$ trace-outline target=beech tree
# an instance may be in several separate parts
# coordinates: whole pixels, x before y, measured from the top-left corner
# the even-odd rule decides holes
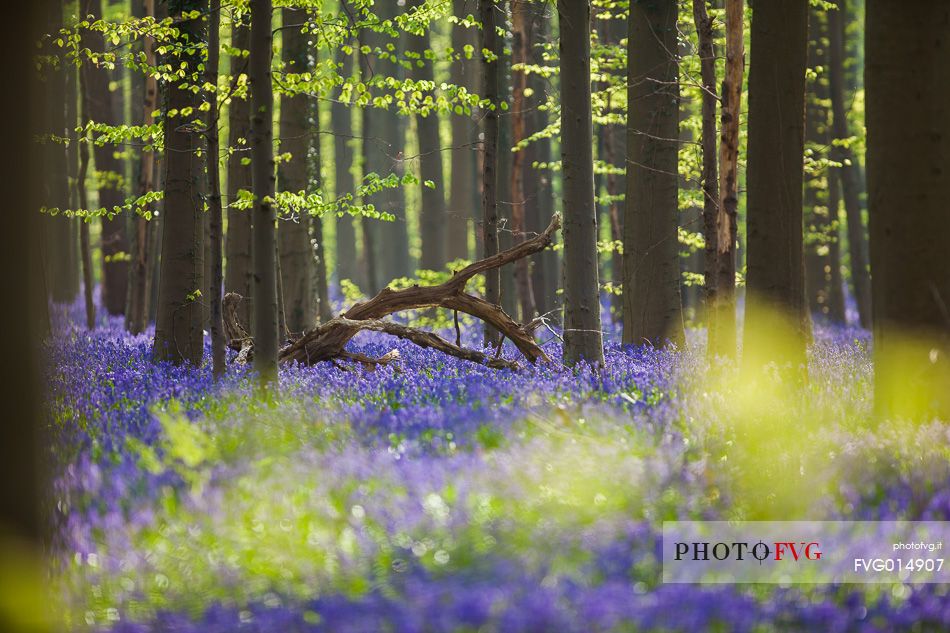
[[[315,258],[310,236],[311,222],[319,222],[318,218],[312,219],[307,209],[294,209],[291,217],[282,218],[279,224],[278,236],[283,295],[283,307],[286,313],[287,327],[293,332],[303,332],[314,324],[316,300],[314,294]],[[308,155],[311,142],[310,99],[306,94],[282,94],[279,123],[280,153],[290,153],[289,160],[282,161],[278,170],[278,186],[282,190],[294,193],[304,192],[309,188],[308,167]],[[306,17],[302,12],[284,8],[282,12],[282,57],[284,73],[300,74],[309,70],[308,36],[302,30],[306,23]]]
[[[203,321],[202,306],[204,266],[204,208],[203,188],[204,160],[199,154],[204,150],[202,133],[204,126],[200,109],[202,98],[200,92],[190,88],[202,84],[204,77],[201,73],[203,43],[205,35],[202,15],[208,11],[208,2],[200,0],[174,0],[169,3],[169,14],[178,24],[178,35],[174,42],[181,70],[177,76],[165,83],[164,133],[165,143],[165,189],[157,318],[153,355],[157,359],[180,363],[200,364],[203,352]]]
[[[101,218],[101,245],[103,282],[102,287],[104,307],[113,315],[124,314],[126,303],[128,264],[124,255],[129,248],[123,216],[114,213],[114,209],[124,204],[125,199],[121,186],[124,170],[121,162],[116,155],[116,147],[108,143],[95,143],[94,156],[98,183],[99,205],[110,212]],[[121,113],[115,110],[112,95],[109,89],[110,73],[103,67],[88,68],[87,87],[91,119],[109,125],[118,125],[121,121]],[[104,38],[101,32],[87,29],[83,34],[85,43],[94,53],[106,51]],[[99,19],[103,16],[101,0],[80,0],[84,15]]]
[[[796,0],[782,3],[757,3],[753,12],[751,35],[751,57],[749,83],[749,120],[747,193],[747,295],[743,349],[747,351],[743,360],[749,367],[767,360],[804,371],[807,320],[804,289],[802,200],[803,178],[805,72],[807,57],[807,0]]]
[[[937,2],[892,3],[885,0],[868,0],[866,7],[867,173],[874,333],[875,407],[881,415],[912,416],[934,413],[950,415],[950,351],[950,259],[946,258],[950,235],[948,158],[950,154],[950,47],[948,43],[950,5]]]
[[[489,258],[499,251],[497,187],[498,183],[498,148],[499,128],[497,107],[500,76],[499,64],[500,50],[496,29],[496,13],[499,9],[494,0],[478,0],[479,16],[481,21],[482,95],[490,104],[483,113],[482,146],[482,258]],[[485,272],[485,298],[489,303],[499,304],[501,288],[501,280],[498,268]],[[485,331],[485,345],[497,344],[499,337],[498,332],[486,322]]]
[[[630,9],[628,39],[628,78],[627,184],[623,239],[624,253],[623,295],[624,299],[624,343],[661,343],[668,341],[678,342],[683,339],[678,238],[678,143],[679,100],[676,21],[678,12],[676,0],[660,0],[652,3],[633,3]]]
[[[235,91],[229,101],[228,141],[229,151],[227,174],[227,201],[226,270],[225,287],[230,292],[235,292],[247,298],[239,308],[243,323],[250,323],[250,306],[254,304],[251,292],[251,241],[252,215],[250,210],[235,207],[234,202],[239,198],[239,191],[251,191],[251,172],[248,140],[250,135],[250,102],[246,91]],[[233,82],[240,85],[246,82],[248,71],[248,56],[250,33],[247,14],[235,11],[231,25],[231,44],[230,73]]]
[[[467,114],[464,110],[451,116],[451,138],[452,146],[450,170],[451,174],[449,206],[446,233],[447,242],[446,254],[448,261],[469,258],[469,218],[475,219],[476,227],[480,221],[480,208],[477,184],[477,163],[478,124],[475,113],[470,110]],[[454,23],[451,34],[453,60],[450,67],[450,80],[454,83],[476,93],[479,89],[478,83],[479,57],[476,52],[478,41],[478,30]],[[458,18],[471,14],[471,0],[453,0],[453,12]]]
[[[849,126],[844,85],[844,33],[846,21],[842,16],[846,11],[846,1],[838,0],[836,9],[827,11],[829,39],[828,74],[833,126],[833,156],[842,166],[832,172],[840,180],[845,206],[852,286],[857,304],[861,327],[871,328],[871,288],[867,234],[864,226],[862,207],[860,200],[861,181],[860,164],[856,155],[844,141],[852,137]]]
[[[560,31],[562,160],[564,225],[563,232],[565,260],[571,263],[564,268],[564,363],[572,366],[583,360],[593,364],[602,364],[604,360],[600,312],[597,243],[597,215],[594,198],[593,149],[590,62],[590,38],[591,18],[589,2],[558,0],[558,15]]]
[[[274,103],[271,68],[272,35],[272,0],[250,0],[251,27],[249,63],[249,78],[251,105],[251,127],[250,134],[253,205],[252,218],[252,284],[253,310],[252,329],[256,344],[254,367],[264,385],[276,386],[279,331],[278,324],[278,289],[276,251],[276,215],[273,203],[276,177],[273,144],[273,107]]]
[[[446,262],[446,219],[444,177],[438,113],[416,113],[415,120],[419,144],[421,210],[419,220],[422,246],[420,268],[432,270],[441,270]],[[431,50],[430,30],[426,27],[419,33],[407,33],[409,60],[413,65],[412,76],[417,82],[434,82],[434,70],[432,62],[426,57],[426,51]],[[410,0],[407,6],[414,12],[425,5],[424,0]]]
[[[331,102],[331,127],[334,143],[334,194],[337,198],[354,190],[353,166],[357,155],[354,143],[352,108],[341,99],[337,98]],[[355,220],[353,216],[345,213],[336,217],[336,281],[350,280],[359,285],[364,285],[357,259]],[[353,74],[354,52],[345,52],[342,47],[337,52],[335,58],[341,77],[351,78]]]

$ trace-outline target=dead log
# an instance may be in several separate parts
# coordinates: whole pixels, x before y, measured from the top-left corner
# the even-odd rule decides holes
[[[514,344],[530,363],[551,361],[534,339],[533,333],[538,323],[518,324],[500,306],[465,292],[466,284],[475,276],[530,256],[547,248],[552,242],[553,236],[560,227],[560,214],[555,214],[545,231],[511,248],[474,263],[457,272],[446,282],[433,286],[415,286],[401,290],[384,289],[371,299],[356,304],[343,314],[307,332],[280,350],[279,363],[300,362],[308,365],[337,359],[354,360],[368,367],[392,362],[391,353],[377,359],[344,351],[346,344],[360,332],[365,330],[382,332],[408,340],[422,347],[436,349],[446,354],[495,368],[517,369],[517,363],[454,344],[433,333],[382,320],[386,316],[403,311],[436,308],[443,308],[468,314],[490,324]],[[241,299],[240,295],[228,293],[224,299],[225,327],[231,348],[239,351],[239,358],[248,359],[252,353],[253,341],[239,321],[237,306]]]

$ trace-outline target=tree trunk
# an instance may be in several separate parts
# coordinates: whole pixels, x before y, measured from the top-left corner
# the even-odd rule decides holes
[[[737,354],[736,307],[735,297],[737,256],[738,162],[742,86],[745,62],[744,57],[744,13],[743,0],[726,0],[726,56],[725,75],[721,91],[720,142],[719,150],[720,176],[716,225],[717,265],[715,272],[716,300],[707,316],[711,335],[708,346],[710,353],[733,357]]]
[[[500,62],[499,45],[496,30],[496,11],[498,11],[495,0],[479,0],[478,5],[481,22],[482,76],[483,82],[482,97],[492,104],[483,112],[482,222],[482,230],[483,258],[489,258],[499,251],[497,183],[499,123],[498,114]],[[497,268],[485,272],[485,298],[489,303],[498,304],[500,297],[500,276]],[[484,335],[486,345],[496,345],[499,339],[497,330],[486,323]],[[494,60],[487,57],[485,51],[495,56]]]
[[[529,205],[526,210],[526,219],[530,231],[540,232],[549,221],[554,211],[554,201],[551,140],[547,138],[540,138],[531,145],[529,152],[530,160],[525,159],[528,165],[539,163],[526,183],[526,200]],[[548,249],[538,255],[536,263],[532,268],[534,294],[538,312],[558,321],[559,296],[557,292],[561,275],[557,251]],[[532,92],[529,102],[532,113],[531,120],[531,133],[546,129],[549,124],[549,113],[538,106],[546,103],[550,85],[548,80],[539,74],[531,74],[528,80],[528,85]],[[550,14],[545,4],[531,2],[533,39],[539,43],[548,41]],[[529,52],[532,65],[544,65],[543,46],[535,46]]]
[[[337,99],[331,103],[331,124],[334,146],[334,194],[337,198],[354,192],[355,186],[352,171],[355,157],[352,110],[350,105]],[[358,285],[365,285],[357,259],[355,218],[349,214],[336,217],[336,276],[338,283],[349,279]],[[336,63],[340,66],[340,75],[348,79],[353,73],[353,52],[348,55],[341,48],[336,52]]]
[[[626,160],[626,132],[623,124],[611,123],[604,126],[602,133],[603,158],[610,170],[605,176],[605,191],[609,198],[606,213],[613,247],[610,256],[611,281],[613,288],[610,297],[610,311],[613,322],[623,324],[623,306],[622,295],[617,292],[622,290],[623,249],[617,246],[622,243],[622,219],[624,207]],[[615,116],[626,117],[625,101],[626,93],[622,93],[623,99],[617,99],[626,84],[625,69],[607,71],[619,76],[613,80],[613,90],[608,96],[607,111]],[[626,26],[623,21],[615,19],[602,20],[603,45],[619,46],[625,34]]]
[[[833,157],[843,165],[838,171],[841,181],[845,205],[851,272],[854,294],[857,303],[861,327],[870,329],[871,325],[871,283],[868,265],[868,243],[863,221],[860,199],[861,181],[859,161],[850,148],[843,146],[833,146]],[[833,134],[835,139],[846,139],[852,136],[848,124],[844,92],[844,21],[841,14],[845,9],[845,1],[839,0],[837,10],[828,10],[829,48],[829,82],[833,123]]]
[[[751,40],[753,62],[750,69],[749,88],[747,295],[744,342],[744,364],[751,369],[775,360],[779,367],[804,372],[807,319],[804,295],[802,196],[803,183],[804,107],[808,4],[806,0],[779,3],[757,3],[753,16]]]
[[[512,141],[515,148],[528,137],[527,121],[530,115],[526,92],[528,85],[528,76],[526,71],[513,69],[517,65],[527,66],[530,62],[530,52],[533,45],[531,3],[526,0],[511,0],[513,36],[512,54],[514,86],[511,116],[513,137]],[[526,181],[533,177],[533,169],[528,161],[530,154],[526,146],[513,154],[511,177],[512,230],[516,241],[526,240],[527,230],[526,210],[528,205]],[[523,321],[530,321],[537,314],[528,259],[522,259],[515,263],[515,276]]]
[[[589,3],[570,0],[560,0],[557,5],[560,29],[562,169],[563,174],[564,244],[564,363],[571,367],[582,360],[599,366],[604,363],[600,313],[597,244],[597,215],[594,201],[593,134],[590,75],[590,38],[591,16]]]
[[[478,125],[471,114],[456,114],[451,115],[451,136],[452,140],[451,165],[451,186],[447,230],[447,260],[469,258],[469,218],[479,205],[476,183],[478,178],[476,165],[478,134]],[[466,57],[466,45],[477,51],[478,45],[477,30],[457,25],[452,25],[452,48],[457,57],[452,63],[450,69],[450,81],[475,93],[479,92],[478,81],[478,61],[477,52],[473,52],[471,58]],[[470,0],[453,0],[454,16],[466,16],[472,10]]]
[[[806,171],[804,179],[803,216],[805,230],[804,243],[805,288],[808,313],[812,316],[819,314],[826,318],[828,287],[825,280],[830,225],[825,205],[825,177],[827,170],[814,167]],[[822,71],[824,50],[821,16],[816,6],[809,9],[809,27],[807,65],[810,72],[806,81],[805,120],[805,148],[815,162],[820,159],[829,140],[827,135],[828,113],[823,102],[827,100],[827,92]]]
[[[706,0],[693,0],[693,15],[698,38],[702,86],[701,113],[702,126],[701,137],[702,158],[703,232],[705,243],[703,265],[706,309],[710,311],[716,302],[716,288],[719,257],[717,220],[719,213],[719,191],[716,115],[718,98],[716,92],[716,76],[713,23],[706,9]],[[708,349],[711,357],[717,352],[713,341],[718,342],[715,331],[716,323],[714,318],[707,318],[708,330]]]
[[[26,602],[45,598],[47,589],[43,581],[48,571],[50,520],[46,513],[53,504],[50,479],[44,469],[50,461],[51,448],[43,430],[49,422],[42,400],[45,391],[39,377],[43,374],[41,346],[43,333],[38,326],[45,316],[31,311],[37,298],[46,306],[45,283],[42,269],[33,266],[30,249],[42,233],[37,208],[49,202],[43,198],[43,176],[49,175],[34,138],[49,132],[43,113],[46,103],[34,65],[34,46],[45,29],[44,3],[26,2],[5,5],[5,17],[12,27],[2,41],[6,86],[11,92],[4,112],[10,127],[5,130],[4,149],[14,158],[5,166],[2,193],[5,206],[2,229],[8,240],[0,254],[4,276],[4,298],[11,303],[0,319],[4,331],[10,334],[2,390],[7,416],[0,433],[0,562],[19,597],[3,610],[4,629],[16,633],[53,631],[41,615],[27,611]],[[36,296],[41,288],[44,296]]]
[[[232,205],[238,198],[238,191],[251,191],[251,172],[248,139],[250,135],[250,104],[247,98],[232,97],[229,103],[229,147],[233,152],[228,158],[227,198],[229,207],[227,213],[226,259],[227,263],[225,285],[226,291],[240,294],[246,298],[239,307],[239,316],[244,323],[251,323],[250,310],[253,305],[251,259],[252,212],[248,209],[235,209]],[[248,50],[250,33],[246,14],[241,22],[233,23],[231,47],[242,51]],[[230,63],[230,73],[233,79],[248,73],[248,57],[232,56]]]
[[[678,133],[679,99],[676,26],[677,4],[675,0],[663,0],[649,4],[639,3],[631,6],[628,45],[628,103],[638,106],[629,110],[627,144],[628,167],[624,235],[624,343],[645,343],[661,344],[667,341],[680,342],[684,336],[681,310],[678,229]]]
[[[314,252],[310,242],[310,225],[312,220],[307,210],[295,210],[292,218],[282,218],[278,233],[281,275],[284,299],[283,304],[289,329],[296,333],[303,332],[313,326],[315,318],[314,274]],[[281,190],[297,193],[308,190],[308,152],[311,144],[310,129],[310,99],[306,94],[282,95],[280,113],[280,151],[291,155],[290,160],[282,162],[278,169],[278,183]],[[282,57],[286,73],[299,74],[308,72],[308,36],[300,31],[306,17],[298,10],[282,9]]]
[[[447,217],[445,205],[445,182],[443,170],[438,112],[432,112],[426,115],[417,114],[415,118],[419,144],[421,185],[421,211],[419,220],[422,246],[420,268],[430,270],[442,270],[446,262],[446,231]],[[407,34],[408,51],[417,55],[412,73],[413,79],[418,82],[434,82],[433,62],[425,58],[425,52],[431,48],[430,29],[426,28],[421,35]],[[406,7],[411,11],[416,11],[425,4],[424,0],[410,0]]]
[[[123,256],[128,250],[124,215],[117,214],[113,217],[103,216],[101,220],[101,241],[103,261],[103,303],[109,313],[114,315],[123,314],[126,304],[128,265]],[[95,145],[94,150],[95,166],[99,179],[99,206],[111,210],[126,202],[120,185],[123,168],[121,161],[116,156],[116,149],[109,145]],[[118,125],[121,121],[120,113],[114,110],[112,96],[109,89],[110,73],[104,68],[91,67],[87,79],[90,114],[95,113],[95,121],[111,125]],[[101,32],[87,31],[83,34],[84,44],[97,53],[105,51],[104,37]],[[84,14],[102,18],[102,0],[83,0]]]
[[[70,302],[75,298],[75,284],[71,281],[74,276],[75,260],[70,258],[71,220],[65,214],[52,217],[45,217],[43,222],[51,256],[46,266],[48,273],[47,286],[54,301],[63,303]],[[61,137],[71,137],[75,120],[67,131],[66,119],[66,73],[68,65],[63,63],[59,66],[45,69],[45,103],[48,132]],[[66,162],[67,158],[66,149],[59,143],[49,142],[45,144],[44,169],[48,170],[44,185],[44,205],[60,209],[69,208],[69,186]],[[55,35],[63,25],[63,6],[60,0],[46,2],[48,32]]]
[[[200,132],[203,127],[199,110],[202,101],[200,94],[188,89],[188,85],[199,85],[204,79],[200,73],[201,55],[196,48],[193,53],[182,55],[180,62],[184,64],[185,78],[170,80],[166,86],[165,131],[165,193],[162,220],[163,224],[157,318],[153,356],[157,360],[166,360],[178,364],[186,362],[199,366],[203,353],[203,314],[199,292],[204,290],[204,229],[202,180],[204,164],[199,154],[204,149]],[[204,39],[201,17],[187,20],[182,14],[193,11],[207,12],[208,2],[199,0],[182,0],[169,6],[170,16],[178,22],[178,43],[183,46],[194,45]],[[186,109],[193,110],[193,118],[187,118],[179,114]],[[177,116],[168,116],[173,111],[179,112]]]
[[[140,334],[145,330],[148,318],[147,307],[151,281],[151,266],[149,230],[149,221],[138,215],[134,220],[133,251],[134,256],[130,273],[129,294],[129,308],[127,316],[127,329],[134,334]],[[154,191],[155,152],[142,150],[138,180],[140,196]],[[149,124],[152,120],[152,113],[157,109],[157,81],[151,74],[142,81],[143,90],[142,125]],[[146,37],[142,46],[148,66],[153,67],[156,63],[153,38]],[[154,0],[144,0],[142,4],[144,9],[144,17],[155,17]]]
[[[79,226],[83,220],[73,218],[69,222],[69,237],[67,250],[65,256],[70,264],[69,295],[75,298],[80,291],[81,277],[81,262],[79,248]],[[66,127],[72,137],[79,122],[78,108],[79,100],[79,72],[75,67],[69,66],[66,71]],[[70,143],[67,149],[67,159],[66,170],[69,186],[68,199],[69,207],[73,209],[79,208],[78,194],[76,183],[78,176],[79,154],[78,143]]]
[[[506,36],[498,38],[499,91],[497,104],[499,108],[504,104],[505,108],[498,111],[499,130],[498,139],[496,191],[499,250],[505,250],[513,246],[512,221],[512,196],[510,175],[512,171],[512,150],[511,101],[512,92],[511,57]],[[500,302],[503,309],[513,318],[518,319],[519,303],[513,265],[499,268],[500,284]],[[496,27],[506,34],[509,30],[507,15],[507,6],[510,0],[496,0]]]
[[[251,146],[253,207],[252,256],[252,291],[254,299],[252,329],[256,345],[254,360],[254,366],[263,384],[276,388],[279,329],[278,323],[276,235],[276,219],[275,210],[270,201],[275,193],[275,164],[273,152],[273,97],[271,63],[273,37],[271,28],[272,0],[250,0],[251,30],[249,68],[249,77],[251,96],[251,123],[250,142]]]
[[[90,220],[86,217],[80,221],[79,233],[82,276],[86,321],[87,329],[91,330],[95,329],[96,315],[93,293],[93,276],[89,224]],[[90,155],[88,138],[84,134],[78,142],[79,164],[77,178],[75,183],[77,200],[81,209],[89,209],[88,204],[86,184]],[[80,106],[79,110],[80,124],[84,130],[89,123],[88,74],[88,66],[84,66],[80,69],[79,86]]]
[[[208,285],[210,312],[210,325],[212,349],[212,374],[217,377],[224,374],[226,358],[226,343],[222,307],[224,282],[223,273],[223,217],[220,175],[219,119],[218,93],[216,89],[207,95],[209,102],[207,137],[207,174],[210,245],[210,281]],[[207,84],[217,87],[219,77],[221,0],[211,0],[210,4],[208,50],[205,68]]]
[[[843,281],[841,269],[839,213],[840,203],[840,193],[837,169],[832,167],[829,171],[827,179],[828,183],[827,197],[828,215],[830,222],[830,235],[828,261],[829,269],[826,273],[826,280],[829,289],[827,303],[829,317],[834,323],[847,324],[843,286]]]
[[[395,222],[384,223],[365,217],[363,223],[367,264],[373,264],[373,269],[368,276],[368,286],[371,293],[375,293],[392,279],[409,276],[412,272],[408,249],[408,233],[406,221],[404,193],[402,188],[387,188],[363,202],[374,203],[379,211],[393,215]],[[391,174],[403,175],[405,132],[405,120],[393,110],[368,107],[363,109],[363,132],[364,175],[374,172],[383,178]],[[360,44],[370,48],[369,54],[360,54],[364,82],[375,79],[374,86],[385,76],[402,79],[402,67],[377,55],[376,49],[385,52],[392,39],[389,35],[366,29],[360,31]],[[377,3],[374,9],[379,20],[394,19],[401,10],[396,3]],[[379,92],[379,87],[374,87],[374,92]]]
[[[950,215],[946,212],[950,193],[950,36],[950,4],[939,2],[892,3],[885,0],[868,0],[866,7],[866,74],[867,166],[874,335],[875,409],[879,414],[901,417],[950,416],[950,281],[950,260],[946,255],[950,240]]]
[[[311,298],[316,297],[316,307],[311,303],[311,315],[315,311],[320,323],[325,323],[332,318],[332,308],[329,295],[327,250],[323,229],[323,217],[312,217],[310,223],[310,242],[316,246],[311,248],[310,256],[311,276]],[[308,173],[308,184],[318,190],[326,190],[322,177],[321,130],[320,100],[313,99],[310,104],[310,115],[313,132],[310,136],[310,144],[309,159],[307,163]],[[318,64],[317,51],[314,51],[314,61]]]

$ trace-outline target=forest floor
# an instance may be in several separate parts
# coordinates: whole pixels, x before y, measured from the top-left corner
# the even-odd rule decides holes
[[[64,623],[70,629],[126,631],[528,632],[639,631],[950,631],[950,596],[946,585],[748,586],[663,584],[658,580],[661,522],[672,519],[950,519],[950,424],[869,426],[871,403],[870,337],[860,330],[819,327],[809,355],[809,383],[780,389],[741,383],[728,362],[711,368],[704,358],[701,330],[680,350],[624,349],[608,335],[606,370],[527,367],[518,372],[490,369],[374,333],[361,334],[350,348],[376,357],[398,348],[401,361],[369,372],[355,365],[347,371],[329,363],[281,368],[279,397],[262,398],[245,368],[232,366],[220,382],[212,382],[210,370],[151,364],[149,335],[129,336],[114,319],[87,333],[78,308],[57,308],[49,381],[54,453],[57,557],[52,570]],[[471,325],[462,334],[467,345],[476,345],[481,333]],[[544,345],[552,358],[561,357],[554,337]],[[515,349],[505,349],[506,358],[523,361]]]

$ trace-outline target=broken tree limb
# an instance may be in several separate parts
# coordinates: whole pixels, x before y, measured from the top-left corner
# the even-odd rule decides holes
[[[398,312],[434,308],[443,308],[468,314],[495,327],[504,338],[510,339],[530,363],[550,360],[534,339],[533,333],[538,324],[518,324],[499,306],[465,292],[466,284],[475,276],[540,252],[550,245],[554,234],[560,227],[560,214],[555,214],[547,228],[540,234],[492,256],[475,262],[458,271],[446,282],[432,286],[414,286],[401,290],[385,288],[371,299],[356,304],[344,313],[307,332],[280,350],[279,362],[300,362],[308,365],[338,359],[347,359],[371,365],[384,364],[383,359],[374,359],[344,351],[346,344],[361,331],[379,331],[408,340],[422,347],[436,349],[446,354],[495,368],[517,369],[517,364],[497,356],[491,357],[480,351],[462,348],[458,335],[456,345],[435,334],[390,322],[381,319]],[[224,301],[226,331],[232,347],[248,357],[251,351],[244,352],[245,346],[254,344],[238,320],[239,295],[229,292]]]

